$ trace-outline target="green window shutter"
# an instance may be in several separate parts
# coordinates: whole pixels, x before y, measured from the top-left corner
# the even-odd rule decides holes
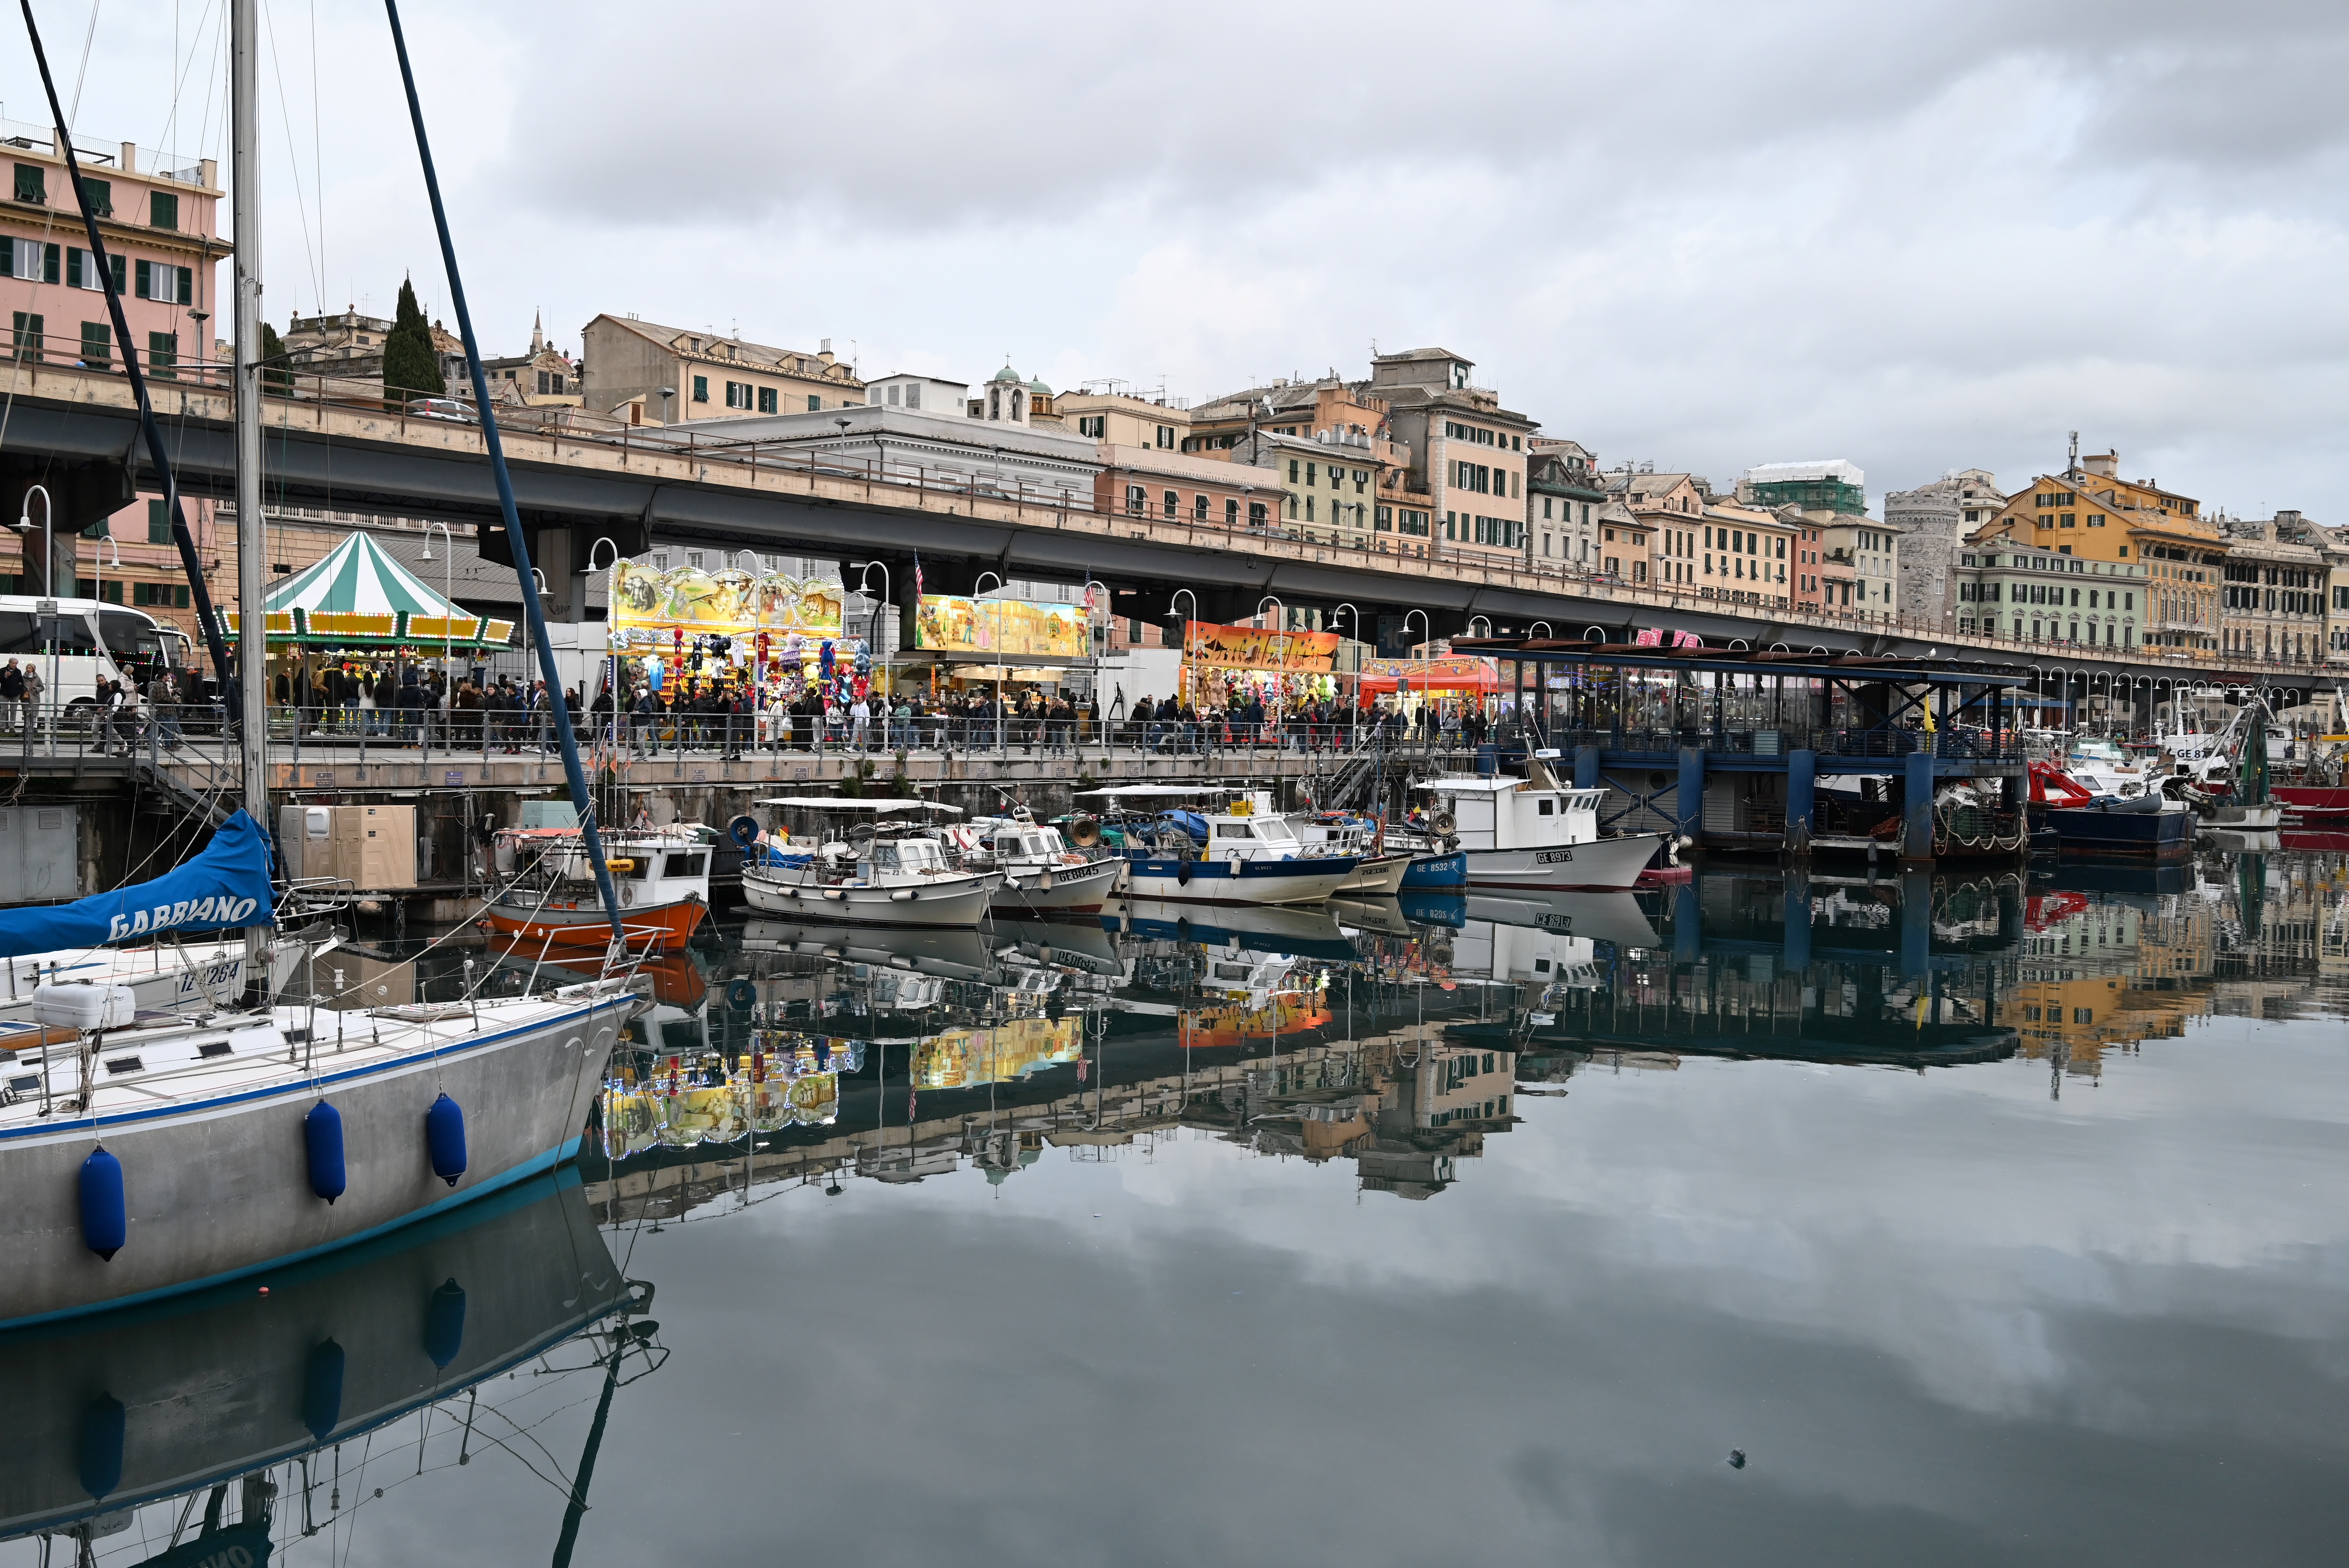
[[[821,397],[817,395],[810,395],[807,399],[807,411],[820,411],[822,407]]]
[[[193,304],[192,268],[181,266],[174,268],[176,286],[176,303],[182,304]]]
[[[100,216],[109,217],[113,215],[110,181],[85,178],[81,182],[84,200],[90,211]]]
[[[189,608],[191,603],[190,590],[185,584],[173,587],[173,606],[181,609]]]
[[[59,281],[61,269],[61,246],[56,243],[47,243],[44,248],[43,265],[43,281],[54,284]]]
[[[118,253],[108,257],[114,288],[118,294],[127,292],[129,285],[125,258]]]
[[[150,192],[150,222],[151,227],[166,230],[177,230],[177,195],[161,191]]]
[[[81,326],[82,360],[92,368],[105,368],[110,365],[111,356],[110,326],[102,323],[84,322]]]
[[[78,247],[67,247],[66,253],[65,282],[67,287],[78,288],[83,286],[85,256],[86,253]]]
[[[698,403],[707,403],[709,399],[709,384],[707,377],[698,375],[692,377],[692,391],[691,401]]]
[[[148,502],[148,542],[151,544],[171,543],[172,539],[166,502],[161,499],[150,499]]]
[[[145,260],[140,260],[135,264],[135,295],[141,298],[153,298],[152,281],[152,263]]]
[[[41,166],[16,164],[14,178],[14,200],[22,202],[46,204],[45,170]]]

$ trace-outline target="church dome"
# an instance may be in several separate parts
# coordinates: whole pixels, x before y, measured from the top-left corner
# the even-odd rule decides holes
[[[990,378],[992,382],[999,384],[1018,385],[1021,379],[1011,366],[1008,364]]]

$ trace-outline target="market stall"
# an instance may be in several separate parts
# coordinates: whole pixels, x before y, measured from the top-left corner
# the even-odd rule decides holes
[[[266,667],[273,705],[293,707],[328,702],[326,674],[336,670],[356,680],[372,681],[414,660],[474,658],[512,644],[514,623],[473,615],[424,583],[365,532],[349,534],[324,558],[277,584],[265,597]],[[227,638],[240,639],[240,615],[233,608],[224,614]]]
[[[1261,699],[1268,712],[1282,712],[1299,701],[1337,699],[1340,688],[1335,670],[1341,637],[1337,634],[1193,622],[1184,624],[1184,699],[1201,709],[1220,708],[1227,711],[1254,698]]]
[[[1414,660],[1378,659],[1364,661],[1359,686],[1364,703],[1391,696],[1399,709],[1408,715],[1423,702],[1433,701],[1447,714],[1473,707],[1483,711],[1506,689],[1495,660],[1476,656],[1457,655]]]

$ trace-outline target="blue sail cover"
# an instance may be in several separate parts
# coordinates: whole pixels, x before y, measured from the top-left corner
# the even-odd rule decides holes
[[[203,851],[160,879],[60,905],[0,910],[0,955],[8,957],[149,937],[166,932],[193,933],[274,923],[270,875],[270,846],[264,832],[245,811],[239,810],[219,828]]]

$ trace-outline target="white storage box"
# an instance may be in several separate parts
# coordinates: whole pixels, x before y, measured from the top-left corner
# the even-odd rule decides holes
[[[128,1026],[133,1022],[136,1009],[135,994],[129,986],[100,985],[90,981],[57,982],[43,982],[35,990],[34,1017],[40,1026],[91,1030]]]

